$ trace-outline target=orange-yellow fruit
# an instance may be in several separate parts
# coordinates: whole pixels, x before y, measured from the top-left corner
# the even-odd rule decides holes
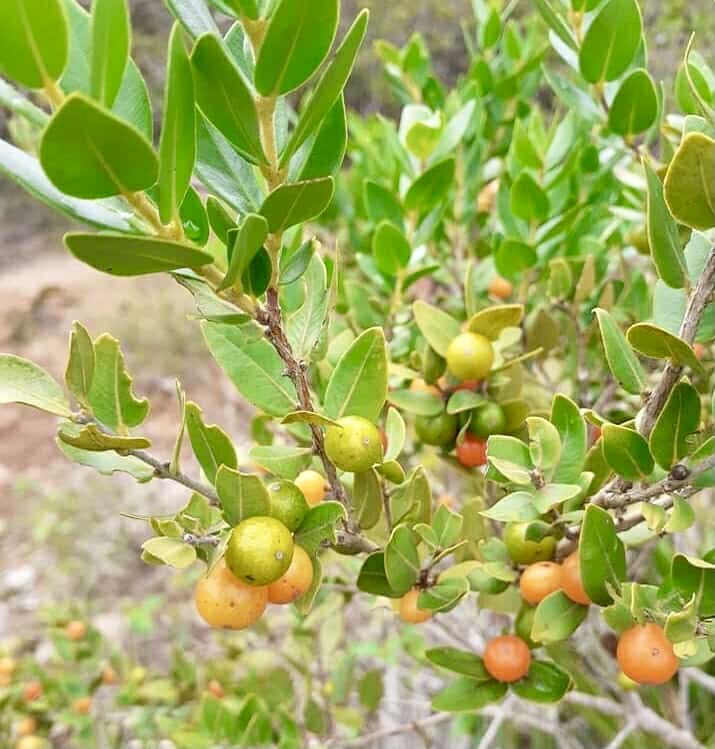
[[[320,503],[323,499],[326,493],[326,483],[325,479],[321,474],[314,470],[305,470],[298,475],[294,482],[304,495],[307,502],[310,506],[314,506]]]
[[[289,604],[301,597],[310,587],[313,577],[313,565],[309,556],[302,547],[295,545],[292,561],[288,569],[281,578],[268,586],[268,600],[275,604]]]
[[[477,210],[481,213],[491,213],[496,205],[496,198],[499,188],[499,179],[494,179],[486,184],[480,191],[477,198]]]
[[[672,645],[665,635],[663,628],[654,623],[647,623],[643,625],[636,625],[622,634],[618,642],[616,656],[619,665],[624,674],[639,684],[660,685],[670,680],[678,670],[679,663]]]
[[[413,392],[420,392],[440,396],[440,392],[439,388],[434,385],[428,385],[422,378],[417,378],[412,381],[410,385],[409,390]]]
[[[77,699],[72,703],[72,709],[76,714],[81,715],[86,715],[90,713],[92,705],[92,701],[89,696],[85,696]]]
[[[225,691],[219,680],[213,679],[208,682],[207,687],[207,691],[212,695],[218,699],[222,699],[225,695]]]
[[[550,594],[560,589],[561,585],[561,566],[553,562],[543,561],[532,564],[523,571],[520,580],[520,591],[523,598],[534,607]]]
[[[417,624],[422,623],[431,618],[432,612],[429,610],[418,608],[417,602],[420,591],[415,588],[404,595],[399,601],[399,615],[401,620],[407,623]]]
[[[12,682],[12,675],[7,673],[0,673],[0,688],[4,688],[10,686]]]
[[[33,680],[26,683],[23,688],[23,697],[26,702],[32,702],[40,698],[43,693],[43,688],[41,682]]]
[[[28,736],[34,734],[37,729],[37,722],[35,718],[27,716],[17,722],[14,727],[15,732],[17,736]]]
[[[487,441],[478,438],[471,434],[467,433],[461,443],[456,446],[456,455],[459,462],[466,467],[479,467],[486,464],[487,460]]]
[[[18,742],[15,745],[15,749],[49,749],[49,743],[44,739],[36,735],[29,735],[20,738]]]
[[[504,300],[510,298],[513,292],[513,286],[511,282],[501,277],[497,276],[491,280],[488,286],[488,293],[492,296]]]
[[[118,676],[115,670],[110,666],[105,666],[102,671],[101,676],[101,680],[104,685],[111,685],[115,684],[118,680]]]
[[[492,639],[486,646],[483,659],[486,670],[493,678],[501,682],[511,683],[517,681],[527,675],[531,661],[531,653],[526,643],[520,638],[514,635],[505,635]]]
[[[437,506],[442,506],[443,505],[451,509],[454,505],[455,501],[453,495],[445,494],[440,496],[437,500]]]
[[[210,626],[234,629],[242,629],[252,625],[261,617],[267,605],[268,595],[267,588],[247,585],[233,575],[222,559],[208,575],[198,581],[195,591],[195,601],[198,612]]]
[[[697,342],[693,344],[693,350],[696,356],[700,361],[705,357],[706,350],[705,346],[701,343]]]
[[[72,641],[80,641],[86,636],[87,630],[87,626],[83,621],[77,620],[72,620],[64,628],[65,635]]]
[[[574,552],[565,559],[561,566],[561,586],[564,593],[568,598],[577,603],[584,605],[589,605],[593,603],[583,587],[581,578],[579,557],[578,552]]]
[[[13,657],[6,657],[0,658],[0,674],[5,674],[12,675],[15,671],[17,667],[17,663]]]

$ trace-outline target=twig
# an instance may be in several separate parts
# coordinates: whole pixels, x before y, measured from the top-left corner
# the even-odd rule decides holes
[[[637,722],[630,719],[616,735],[613,739],[604,749],[619,749],[638,727]]]

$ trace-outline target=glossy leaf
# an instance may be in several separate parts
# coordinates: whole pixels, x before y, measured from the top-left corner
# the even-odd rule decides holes
[[[317,252],[310,259],[307,268],[300,281],[304,288],[304,301],[300,308],[290,315],[286,324],[287,334],[295,355],[300,360],[310,360],[316,353],[314,348],[326,328],[330,302],[330,290],[328,286],[327,271],[325,264]]]
[[[647,442],[643,436],[633,429],[612,424],[605,424],[602,430],[603,450],[604,458],[612,470],[624,478],[630,480],[642,480],[650,474],[654,467],[654,461]]]
[[[373,468],[365,472],[355,474],[352,496],[352,504],[354,517],[361,529],[369,529],[375,526],[380,518],[383,506],[383,493],[378,476]]]
[[[335,543],[335,529],[337,522],[345,517],[345,509],[339,502],[331,501],[324,501],[309,510],[295,534],[295,542],[302,547],[313,557],[324,543]]]
[[[693,386],[683,380],[675,386],[671,392],[665,405],[658,416],[649,438],[650,449],[656,461],[663,469],[668,470],[689,452],[688,437],[697,431],[700,425],[701,417],[700,396]]]
[[[420,570],[420,563],[413,533],[406,525],[400,525],[395,528],[385,548],[384,564],[388,582],[392,590],[399,595],[403,595],[409,591],[417,580]]]
[[[343,95],[341,95],[325,117],[315,138],[306,142],[304,146],[307,152],[305,161],[300,169],[299,180],[310,180],[333,175],[339,170],[344,158],[347,146],[347,120]]]
[[[404,206],[409,211],[418,211],[424,214],[446,197],[454,179],[455,167],[455,160],[451,158],[435,164],[417,178],[410,186],[404,198]]]
[[[366,593],[393,598],[400,598],[391,588],[387,579],[384,562],[384,552],[378,551],[371,554],[365,559],[359,572],[356,584],[358,590]]]
[[[650,323],[637,323],[629,328],[627,332],[627,339],[631,346],[645,356],[660,359],[669,359],[677,365],[685,365],[698,372],[704,371],[702,365],[695,354],[691,346],[677,336]]]
[[[642,367],[617,324],[607,311],[597,308],[595,312],[600,330],[607,362],[612,373],[615,378],[628,393],[639,394],[644,389],[646,382],[646,377]]]
[[[192,402],[187,402],[185,409],[186,427],[194,453],[206,477],[212,484],[216,482],[219,469],[224,466],[234,470],[238,465],[235,449],[228,435],[219,427],[215,425],[207,425],[204,420],[202,412],[199,406]]]
[[[526,677],[513,684],[512,688],[513,692],[523,699],[538,703],[548,704],[560,701],[572,685],[572,680],[568,673],[552,662],[538,661],[532,661]]]
[[[384,457],[385,462],[395,459],[399,456],[403,449],[406,435],[406,426],[404,420],[396,408],[390,407],[387,412],[387,416],[385,422],[385,430],[387,438],[387,447]]]
[[[302,471],[309,467],[312,457],[312,448],[275,445],[270,446],[258,446],[251,449],[249,456],[253,462],[280,478],[293,479]]]
[[[262,246],[268,234],[268,223],[263,216],[251,213],[246,215],[239,228],[229,230],[228,239],[231,247],[229,267],[223,280],[217,289],[219,291],[228,288],[238,282],[249,267],[251,262]]]
[[[60,78],[68,59],[68,23],[61,0],[46,0],[41,3],[36,0],[4,0],[0,5],[0,72],[28,88],[40,88]]]
[[[160,272],[166,272],[187,267],[199,267],[212,262],[212,257],[190,245],[152,237],[134,237],[116,234],[88,234],[77,233],[66,235],[64,239],[65,244],[75,257],[100,271],[116,276],[134,276]]]
[[[383,407],[387,394],[388,359],[384,332],[379,328],[372,328],[362,333],[341,356],[329,380],[324,399],[324,407],[327,415],[336,419],[350,415],[360,416],[374,422]]]
[[[197,38],[206,33],[218,33],[218,29],[213,19],[209,8],[204,0],[165,0],[166,5],[192,38]]]
[[[90,93],[95,100],[106,107],[112,106],[120,89],[129,58],[131,43],[131,28],[127,0],[94,0],[92,8],[90,62]]]
[[[432,700],[432,706],[434,710],[449,712],[476,711],[491,703],[501,700],[507,691],[507,684],[491,679],[487,681],[479,681],[465,676],[456,680],[440,691]]]
[[[269,194],[260,208],[260,213],[267,219],[270,233],[279,233],[296,224],[305,222],[318,217],[323,212],[330,202],[334,189],[334,181],[331,176],[318,179],[282,185]]]
[[[618,537],[613,519],[607,511],[594,505],[589,505],[585,511],[579,544],[579,561],[583,587],[591,600],[599,606],[608,606],[613,602],[608,587],[619,591],[621,582],[626,579],[626,562],[624,545]]]
[[[68,195],[81,198],[100,198],[135,192],[151,187],[155,183],[158,172],[158,160],[151,145],[140,132],[80,94],[72,94],[55,113],[44,132],[40,146],[40,161],[45,172],[56,187]]]
[[[480,311],[471,317],[467,324],[467,329],[471,332],[481,334],[494,341],[498,339],[500,334],[505,328],[518,326],[523,318],[524,308],[522,304],[509,304],[492,306]]]
[[[550,207],[548,197],[545,191],[527,171],[522,171],[511,186],[511,210],[515,216],[529,222],[544,220],[548,215]]]
[[[392,191],[373,181],[366,179],[363,184],[363,199],[368,217],[372,223],[376,225],[385,220],[400,228],[403,228],[403,208],[398,198]]]
[[[266,96],[286,94],[302,85],[311,78],[328,54],[336,32],[339,10],[339,0],[321,0],[317,2],[307,3],[302,0],[281,0],[273,11],[257,58],[254,76],[256,88],[260,94]]]
[[[219,466],[215,476],[216,490],[220,500],[224,519],[231,526],[235,526],[249,517],[270,515],[270,497],[268,491],[258,476],[239,472],[224,462]]]
[[[561,441],[561,452],[559,462],[552,475],[552,482],[574,483],[579,478],[586,458],[587,448],[587,431],[585,421],[578,407],[571,399],[561,394],[556,394],[552,403],[551,421],[558,431]]]
[[[608,123],[611,130],[616,133],[625,137],[629,137],[645,132],[653,126],[658,115],[658,100],[654,82],[646,70],[638,69],[630,73],[622,82],[615,97],[609,106],[608,117]]]
[[[50,374],[42,368],[30,361],[11,354],[0,354],[0,404],[13,403],[19,403],[31,406],[47,412],[61,416],[69,416],[71,412],[67,400],[61,387]]]
[[[425,655],[430,662],[440,667],[459,674],[481,681],[487,681],[491,678],[485,668],[482,658],[473,653],[444,645],[443,647],[436,647],[425,651]]]
[[[664,183],[664,192],[665,200],[674,218],[679,222],[692,228],[704,230],[715,226],[715,186],[712,176],[715,171],[715,140],[704,133],[693,132],[685,135],[668,167]]]
[[[381,272],[388,276],[394,276],[409,263],[411,252],[410,244],[404,234],[390,222],[383,220],[378,226],[373,236],[372,243],[372,250],[376,265]]]
[[[458,321],[442,310],[419,300],[414,303],[412,308],[416,324],[431,347],[441,356],[445,357],[450,343],[460,332],[460,325]]]

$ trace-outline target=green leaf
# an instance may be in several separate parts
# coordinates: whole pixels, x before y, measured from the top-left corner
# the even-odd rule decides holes
[[[579,478],[585,462],[588,445],[586,423],[576,403],[564,395],[556,394],[552,403],[551,421],[558,431],[561,441],[561,453],[559,462],[554,471],[551,480],[555,482],[570,483],[576,482]]]
[[[345,518],[345,509],[339,502],[331,501],[324,502],[310,509],[295,534],[295,542],[302,547],[310,556],[314,556],[324,543],[335,543],[335,527],[338,521]]]
[[[224,461],[219,466],[215,476],[216,491],[220,499],[225,521],[233,527],[249,517],[270,515],[270,497],[266,488],[257,475],[240,473]]]
[[[687,278],[687,270],[677,225],[670,213],[663,196],[663,186],[659,178],[648,161],[644,160],[643,164],[646,176],[648,190],[646,216],[647,234],[651,255],[659,277],[672,288],[683,288]]]
[[[373,669],[364,674],[357,685],[360,702],[365,709],[370,712],[377,710],[384,694],[383,679],[383,672],[378,669]]]
[[[422,522],[429,523],[431,517],[432,501],[431,487],[423,466],[418,466],[410,475],[408,479],[394,490],[390,498],[390,505],[393,523],[403,522],[414,523]],[[461,530],[461,516],[457,516],[460,521]]]
[[[134,395],[132,386],[133,382],[125,367],[124,358],[117,340],[108,334],[103,334],[94,341],[95,359],[95,368],[89,395],[89,400],[93,413],[102,424],[121,434],[129,427],[136,427],[144,421],[149,411],[149,403],[146,398],[138,399]]]
[[[500,275],[506,278],[515,279],[524,271],[534,266],[538,261],[538,256],[535,250],[528,244],[522,241],[510,238],[506,238],[499,245],[494,257],[495,266]]]
[[[418,608],[434,611],[450,611],[469,593],[470,585],[466,577],[461,576],[451,577],[440,577],[439,581],[430,587],[420,591],[417,601]]]
[[[383,330],[379,328],[371,328],[362,333],[341,356],[329,380],[324,399],[324,407],[327,415],[336,419],[349,415],[360,416],[374,422],[381,411],[387,396],[388,362],[386,343]]]
[[[458,390],[450,396],[446,409],[447,413],[452,414],[462,413],[466,411],[470,411],[485,403],[485,399],[481,394],[473,392],[469,390]]]
[[[440,356],[445,357],[450,343],[460,332],[460,325],[458,321],[442,310],[418,299],[412,306],[415,321],[420,331],[430,345]]]
[[[89,424],[81,427],[74,424],[65,424],[57,434],[61,441],[78,448],[89,451],[98,451],[115,450],[120,451],[129,450],[144,449],[151,446],[151,442],[146,438],[115,435],[108,434],[102,431],[94,424]]]
[[[291,413],[284,417],[280,422],[284,424],[299,423],[305,423],[318,425],[326,427],[330,425],[339,425],[338,422],[314,411],[299,410]]]
[[[294,603],[297,612],[303,616],[307,616],[311,611],[321,585],[323,576],[323,571],[321,562],[318,556],[314,556],[311,560],[313,567],[313,578],[309,589],[298,599]]]
[[[187,402],[185,409],[186,428],[188,432],[193,451],[207,479],[213,484],[217,481],[217,474],[222,465],[232,469],[238,466],[235,449],[228,435],[219,427],[215,425],[207,425],[204,421],[202,412],[199,406],[192,402]]]
[[[384,461],[390,461],[396,459],[403,450],[406,434],[406,426],[404,420],[399,412],[396,408],[390,407],[387,412],[387,416],[385,422],[385,430],[387,438],[387,447],[384,457]]]
[[[180,26],[175,23],[170,36],[168,52],[168,65],[166,77],[163,118],[159,151],[159,211],[162,222],[166,224],[176,217],[189,187],[196,159],[197,143],[197,128],[194,95],[193,75],[190,61],[184,45]]]
[[[261,207],[260,212],[268,221],[270,233],[280,233],[291,226],[317,218],[326,208],[332,198],[334,190],[334,181],[331,176],[318,179],[281,185],[268,195]]]
[[[560,701],[572,685],[572,680],[568,673],[561,669],[553,663],[541,661],[532,661],[527,676],[512,685],[513,692],[523,699],[538,703],[550,704]]]
[[[40,146],[40,160],[45,173],[57,188],[66,194],[81,198],[100,198],[140,191],[150,187],[155,183],[158,172],[158,160],[151,145],[140,132],[82,95],[76,93],[70,95],[53,116],[44,132]]]
[[[687,343],[677,336],[650,323],[638,323],[631,326],[627,332],[627,339],[631,346],[643,355],[658,359],[670,359],[674,364],[687,366],[699,373],[704,371],[702,363],[698,359],[693,350]]]
[[[476,680],[465,676],[456,680],[440,691],[432,700],[432,706],[434,710],[450,712],[476,711],[491,703],[501,700],[506,693],[508,688],[507,684],[491,679],[487,681]]]
[[[689,446],[687,440],[689,436],[697,431],[700,425],[700,396],[693,386],[683,380],[673,388],[664,407],[658,417],[649,438],[650,449],[656,461],[663,469],[668,470],[688,453]]]
[[[149,539],[142,544],[142,549],[153,557],[160,560],[164,563],[178,569],[183,569],[191,565],[196,559],[196,549],[192,546],[183,542],[179,539],[166,537],[157,537]]]
[[[363,183],[363,199],[369,220],[376,225],[385,220],[402,229],[404,214],[403,208],[398,198],[392,191],[373,181],[366,179]]]
[[[312,448],[306,448],[287,446],[257,446],[250,450],[249,456],[253,462],[281,478],[293,479],[310,465],[312,457]]]
[[[189,35],[193,38],[199,38],[203,33],[214,32],[218,33],[218,29],[214,21],[210,11],[204,0],[164,0],[166,5],[172,13],[180,22]],[[238,2],[243,2],[243,0],[235,0]]]
[[[55,442],[68,459],[79,464],[92,468],[102,475],[111,475],[118,471],[131,475],[140,483],[149,482],[154,476],[154,468],[133,456],[124,456],[112,451],[103,452],[89,451],[74,447],[57,438]]]
[[[323,261],[317,252],[310,259],[307,269],[300,282],[304,287],[304,301],[300,308],[289,316],[286,323],[287,334],[295,356],[300,361],[306,361],[316,355],[315,347],[324,331],[326,326],[330,303],[330,290],[328,286],[327,271]]]
[[[129,58],[131,43],[131,24],[126,0],[94,0],[92,10],[90,60],[90,94],[100,104],[108,108],[112,106],[120,89]]]
[[[536,608],[531,634],[532,639],[544,645],[548,645],[568,639],[578,628],[588,614],[588,607],[571,601],[562,591],[555,591],[544,598]]]
[[[457,543],[461,534],[463,525],[463,519],[461,515],[452,511],[444,505],[440,505],[436,512],[432,522],[432,526],[439,548],[448,548]]]
[[[147,236],[127,236],[113,233],[99,234],[74,233],[65,235],[64,240],[66,246],[74,256],[96,269],[109,274],[119,276],[134,276],[175,270],[187,267],[199,267],[212,262],[212,256],[190,245]]]
[[[325,117],[315,138],[307,140],[300,152],[300,156],[306,151],[306,158],[299,172],[299,180],[309,180],[332,175],[338,172],[343,162],[347,146],[347,121],[344,98],[342,93],[336,102]]]
[[[574,499],[581,494],[582,490],[580,485],[574,484],[559,484],[553,483],[545,486],[537,490],[533,496],[532,501],[535,508],[540,514],[544,514],[553,508],[569,500]]]
[[[520,304],[509,304],[492,306],[474,314],[468,321],[467,328],[470,332],[480,334],[494,341],[498,339],[501,332],[508,327],[516,327],[520,325],[524,314],[524,307]]]
[[[240,70],[226,50],[220,38],[214,32],[203,35],[197,42],[191,55],[191,63],[194,74],[196,103],[204,115],[244,157],[252,161],[265,162],[260,136],[260,130],[256,105],[249,86]]]
[[[673,509],[664,527],[665,533],[677,533],[682,532],[693,526],[696,520],[696,515],[694,509],[686,500],[677,497],[673,497]]]
[[[335,55],[322,74],[300,116],[293,132],[281,156],[280,165],[284,166],[295,152],[310,135],[318,130],[321,123],[338,99],[348,79],[367,28],[368,13],[365,9],[358,16],[346,34]]]
[[[306,83],[312,76],[328,54],[336,33],[339,10],[339,0],[321,0],[307,4],[302,0],[282,0],[273,12],[257,58],[254,77],[257,91],[265,96],[286,94]]]
[[[571,30],[562,17],[553,7],[549,0],[535,0],[535,4],[538,11],[551,30],[567,45],[575,52],[578,52],[578,45]]]
[[[407,390],[395,390],[389,392],[389,402],[402,410],[420,416],[435,416],[441,414],[444,408],[444,403],[440,397],[431,393],[418,391]]]
[[[645,387],[646,381],[645,373],[622,332],[615,321],[606,310],[595,308],[595,312],[600,330],[607,362],[614,377],[625,390],[632,394],[640,394]]]
[[[366,558],[360,570],[356,584],[357,588],[361,591],[366,593],[393,598],[401,597],[391,589],[386,576],[384,562],[384,553],[380,551],[371,554]]]
[[[684,137],[668,167],[664,183],[664,196],[671,213],[678,222],[695,229],[705,230],[715,226],[715,186],[712,176],[715,171],[715,140],[703,133],[691,132]]]
[[[41,3],[34,0],[4,0],[0,6],[0,73],[30,88],[40,88],[60,78],[68,60],[68,24],[62,3],[57,0],[47,0]]]
[[[257,340],[236,326],[207,322],[202,322],[202,331],[212,355],[240,392],[247,400],[268,414],[281,417],[295,410],[297,395],[294,387],[289,378],[284,375],[284,364],[270,343],[264,339]]]
[[[94,373],[95,363],[95,355],[93,342],[86,328],[80,323],[75,320],[70,336],[69,357],[65,373],[65,381],[68,388],[81,404],[88,405],[88,398]]]
[[[680,596],[683,604],[695,596],[695,604],[697,612],[701,618],[711,617],[715,616],[715,564],[681,554],[676,554],[672,560],[670,578],[670,583]]]
[[[629,480],[642,480],[650,474],[654,467],[654,461],[647,442],[636,430],[612,424],[605,424],[602,429],[603,451],[604,457],[609,467],[619,475]]]
[[[485,668],[482,658],[473,653],[448,646],[443,646],[429,649],[425,651],[425,656],[432,664],[479,681],[489,681],[491,678]]]
[[[525,491],[516,491],[499,500],[498,502],[488,509],[480,512],[481,515],[500,522],[526,522],[535,520],[541,515],[534,506],[532,502],[532,493]]]
[[[375,526],[379,520],[382,512],[383,502],[383,493],[379,478],[374,468],[362,473],[355,474],[352,496],[352,504],[354,516],[359,526],[363,529],[369,529]]]
[[[512,185],[510,195],[512,212],[517,217],[529,222],[540,221],[546,218],[549,212],[549,200],[545,191],[527,171],[522,171]]]
[[[652,127],[656,121],[658,114],[658,99],[654,82],[646,70],[638,69],[631,72],[622,82],[616,95],[610,105],[608,113],[608,120],[609,128],[614,132],[625,137],[629,137],[646,131]]]
[[[378,225],[372,240],[372,251],[375,263],[380,271],[387,276],[396,276],[409,262],[411,251],[411,245],[401,230],[388,221],[383,219]]]
[[[40,367],[30,361],[11,354],[0,354],[0,404],[11,403],[19,403],[37,408],[59,416],[69,416],[71,412],[69,404],[61,387],[50,374]]]
[[[597,605],[608,606],[613,602],[608,587],[619,591],[621,582],[626,579],[626,562],[624,545],[618,537],[613,519],[607,511],[594,505],[588,505],[584,515],[579,544],[579,561],[583,586],[590,599]]]
[[[581,73],[586,81],[594,84],[617,79],[624,73],[633,60],[641,41],[642,20],[637,0],[609,0],[600,10],[588,28],[583,39],[579,53],[579,65]]]
[[[530,441],[529,452],[533,464],[545,472],[549,472],[558,464],[561,453],[561,441],[559,433],[555,426],[545,419],[540,417],[530,417],[526,420]]]
[[[261,248],[268,234],[268,223],[264,217],[257,214],[249,213],[244,218],[240,226],[236,229],[230,229],[228,233],[228,239],[230,247],[230,260],[227,272],[217,291],[223,290],[232,286],[240,280],[249,267],[253,259]]]
[[[446,197],[454,179],[455,167],[455,158],[448,158],[432,166],[417,178],[410,186],[404,198],[405,210],[426,213]]]
[[[411,589],[417,580],[420,570],[420,562],[414,535],[407,525],[399,525],[393,531],[385,549],[384,563],[386,576],[391,589],[399,595],[404,595]]]

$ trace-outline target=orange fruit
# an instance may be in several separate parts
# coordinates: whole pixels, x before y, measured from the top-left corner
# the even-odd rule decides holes
[[[550,594],[560,589],[561,585],[561,566],[553,562],[544,561],[534,563],[527,567],[521,575],[519,586],[522,597],[534,607]]]
[[[665,635],[663,628],[654,623],[647,623],[643,625],[636,625],[622,634],[618,642],[616,656],[619,665],[624,674],[639,684],[660,685],[670,680],[678,670],[679,662],[674,652],[672,645]]]
[[[583,587],[581,578],[579,557],[578,552],[574,552],[565,559],[561,566],[561,586],[564,593],[568,598],[577,603],[584,605],[589,605],[593,603]]]
[[[314,470],[304,470],[296,478],[294,482],[304,495],[308,505],[313,506],[317,505],[322,501],[326,493],[326,480],[321,474]]]
[[[420,590],[414,587],[400,599],[398,609],[400,618],[403,622],[415,624],[423,623],[431,618],[432,614],[430,610],[418,608],[417,602]]]
[[[486,464],[487,460],[487,441],[480,439],[467,432],[461,444],[457,444],[456,451],[456,456],[460,463],[466,467],[478,467]]]
[[[87,635],[87,626],[83,621],[77,620],[71,620],[64,628],[65,635],[72,641],[80,641]]]
[[[268,600],[275,604],[289,604],[301,597],[310,587],[314,573],[312,561],[307,553],[302,547],[295,545],[293,556],[290,566],[283,576],[268,586]]]
[[[504,635],[495,638],[488,642],[483,657],[485,667],[488,673],[497,681],[511,683],[519,680],[528,674],[531,661],[531,654],[527,644],[520,638],[514,635]]]
[[[513,294],[513,286],[511,282],[501,277],[497,276],[491,280],[488,286],[488,292],[490,296],[498,298],[502,300],[508,299]]]

